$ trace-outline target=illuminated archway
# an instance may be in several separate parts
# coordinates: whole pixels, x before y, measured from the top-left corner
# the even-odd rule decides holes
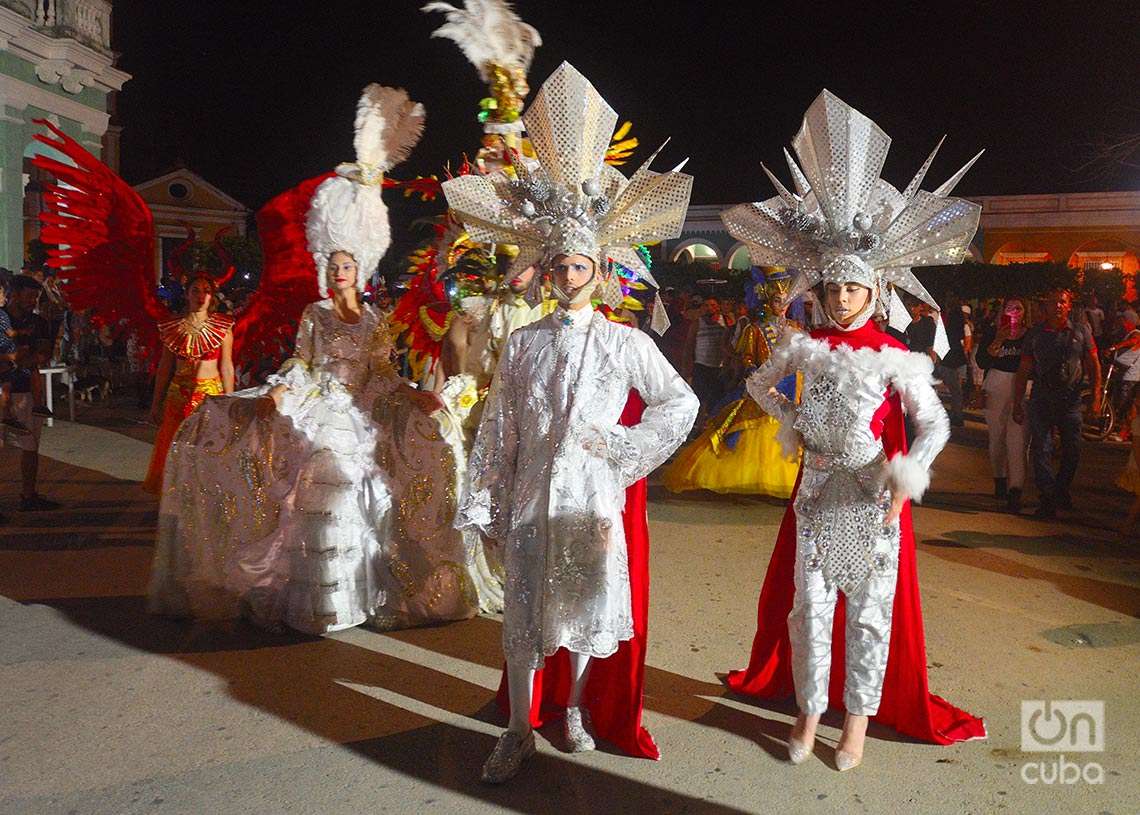
[[[1134,276],[1140,268],[1137,252],[1137,248],[1119,240],[1106,239],[1086,242],[1077,248],[1067,261],[1070,267],[1086,271],[1098,269],[1118,269],[1128,276]]]
[[[994,253],[990,260],[991,264],[1006,265],[1024,263],[1040,263],[1049,262],[1054,260],[1047,250],[1042,250],[1035,245],[1020,241],[1012,241],[1004,244]]]
[[[728,268],[735,270],[744,271],[751,269],[752,265],[751,257],[746,246],[742,243],[737,242],[727,253],[728,261]]]
[[[1084,274],[1089,272],[1118,270],[1122,273],[1125,300],[1134,301],[1137,297],[1136,280],[1137,272],[1140,268],[1136,247],[1115,239],[1101,239],[1087,242],[1078,247],[1069,258],[1068,265]]]
[[[703,239],[695,238],[684,241],[674,248],[671,259],[673,263],[684,264],[690,264],[694,263],[720,266],[722,262],[722,257],[718,248],[710,242]]]

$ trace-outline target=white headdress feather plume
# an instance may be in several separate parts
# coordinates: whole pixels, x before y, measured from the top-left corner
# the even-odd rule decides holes
[[[354,146],[358,164],[378,168],[382,171],[389,169],[405,159],[422,136],[426,115],[422,104],[411,101],[406,91],[373,83],[365,87],[358,103],[354,125]]]
[[[455,42],[478,71],[483,82],[490,82],[491,76],[488,69],[491,64],[528,70],[535,51],[542,43],[541,37],[536,29],[521,20],[506,0],[465,0],[463,9],[446,2],[429,2],[421,8],[425,13],[442,12],[446,15],[446,22],[433,32],[431,36],[449,39]]]
[[[358,102],[354,124],[354,146],[357,161],[338,165],[335,175],[323,181],[314,192],[306,219],[306,240],[315,264],[319,291],[325,291],[325,270],[330,256],[337,251],[348,252],[358,264],[357,287],[362,289],[390,245],[391,239],[387,210],[382,197],[384,173],[406,158],[422,134],[426,114],[422,105],[411,100],[406,91],[373,83],[365,88]]]

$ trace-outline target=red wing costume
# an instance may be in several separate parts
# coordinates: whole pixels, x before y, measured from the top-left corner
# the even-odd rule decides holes
[[[44,193],[45,211],[40,214],[42,225],[41,239],[49,246],[49,266],[68,270],[64,290],[70,304],[75,310],[95,309],[96,321],[114,326],[123,320],[138,336],[140,346],[152,351],[158,348],[157,324],[173,317],[158,297],[154,271],[155,231],[152,212],[133,189],[83,147],[45,119],[34,122],[48,128],[56,138],[37,133],[34,138],[65,155],[74,166],[39,153],[33,159],[34,165],[53,174],[59,183],[48,185]]]
[[[42,154],[33,159],[36,166],[53,174],[60,183],[49,185],[45,195],[46,210],[40,216],[43,223],[42,239],[49,245],[49,265],[67,271],[66,294],[75,310],[94,309],[98,321],[114,324],[122,320],[138,335],[141,345],[153,351],[159,344],[157,325],[173,318],[158,296],[155,269],[155,226],[150,210],[134,189],[81,145],[46,120],[36,120],[54,135],[38,134],[34,138],[65,155],[75,166]],[[237,365],[252,366],[268,357],[276,364],[289,354],[293,331],[305,306],[319,298],[313,272],[313,259],[305,243],[305,219],[314,191],[332,172],[308,180],[270,200],[257,214],[258,232],[263,252],[263,268],[258,289],[234,317],[234,358]],[[224,283],[232,273],[232,267],[220,280]]]
[[[305,182],[271,200],[257,217],[264,248],[264,265],[260,285],[237,316],[211,314],[204,326],[190,326],[185,318],[171,314],[159,298],[154,264],[155,230],[152,213],[138,194],[121,178],[70,137],[45,120],[37,120],[56,137],[37,133],[36,138],[69,158],[73,165],[41,154],[33,162],[59,179],[46,190],[42,238],[49,246],[49,265],[67,272],[64,288],[73,309],[93,309],[95,322],[116,326],[122,322],[135,337],[153,369],[160,344],[177,360],[164,397],[162,415],[143,489],[156,495],[161,492],[167,452],[180,426],[207,398],[225,392],[219,376],[197,377],[198,362],[219,359],[227,332],[234,331],[233,358],[251,370],[268,361],[273,369],[291,351],[292,330],[305,306],[319,297],[313,274],[313,260],[306,247],[305,218],[316,188],[329,174]],[[190,275],[211,278],[215,291],[235,273],[218,239],[214,242],[227,268],[220,277],[193,269]],[[179,266],[178,257],[190,249],[194,236],[191,229],[189,238],[171,259],[171,266]]]

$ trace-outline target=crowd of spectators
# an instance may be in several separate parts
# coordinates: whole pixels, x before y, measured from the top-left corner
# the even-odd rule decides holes
[[[1135,409],[1134,391],[1140,379],[1140,330],[1135,302],[1124,299],[1105,305],[1093,293],[1078,302],[1071,290],[1055,289],[1033,297],[1017,296],[964,303],[953,294],[944,299],[940,316],[921,304],[913,309],[914,319],[906,333],[910,349],[930,354],[946,395],[952,425],[962,426],[966,408],[980,408],[987,427],[996,498],[1003,500],[1008,511],[1019,514],[1027,473],[1032,473],[1039,498],[1036,516],[1047,519],[1073,507],[1070,489],[1079,464],[1082,430],[1105,420],[1102,408],[1102,383],[1110,365],[1118,368],[1104,397],[1112,401],[1117,419],[1114,439],[1129,441]],[[940,356],[933,351],[935,323],[940,317],[950,349]]]
[[[1032,473],[1040,497],[1037,514],[1047,518],[1071,507],[1069,491],[1078,464],[1082,426],[1091,411],[1099,411],[1103,363],[1118,369],[1107,392],[1116,409],[1116,439],[1129,442],[1140,389],[1140,322],[1136,303],[1123,299],[1103,305],[1094,294],[1075,304],[1071,292],[1056,289],[1042,296],[966,301],[951,293],[942,299],[940,312],[918,302],[911,307],[911,324],[899,335],[912,351],[930,355],[945,395],[951,426],[962,427],[967,410],[980,410],[987,426],[995,495],[1017,514],[1028,473]],[[22,508],[51,504],[35,493],[35,453],[41,419],[50,415],[38,369],[51,365],[68,366],[82,399],[106,398],[111,392],[128,395],[145,409],[154,361],[128,325],[94,321],[90,313],[71,311],[57,278],[43,269],[25,269],[19,275],[0,268],[0,417],[8,443],[25,451]],[[742,330],[754,318],[741,298],[720,295],[715,286],[663,289],[661,296],[671,327],[663,336],[654,335],[666,357],[693,387],[706,418],[725,396],[738,389],[745,372],[737,351]],[[252,290],[234,286],[221,293],[222,311],[237,312]],[[181,286],[171,279],[160,289],[175,312]],[[267,371],[243,371],[242,385],[251,384]],[[377,306],[391,305],[387,290],[379,289]],[[1060,466],[1053,467],[1054,447],[1059,440]],[[938,319],[946,342],[937,344]],[[804,322],[812,324],[810,304]]]

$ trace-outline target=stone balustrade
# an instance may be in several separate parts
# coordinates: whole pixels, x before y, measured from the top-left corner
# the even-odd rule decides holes
[[[17,12],[31,20],[35,27],[54,37],[70,37],[103,53],[109,53],[111,48],[110,34],[112,7],[108,0],[0,0],[0,5]]]

